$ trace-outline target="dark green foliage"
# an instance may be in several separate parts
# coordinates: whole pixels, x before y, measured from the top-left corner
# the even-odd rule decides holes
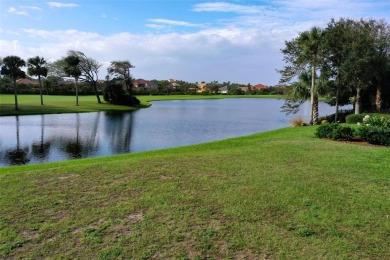
[[[390,127],[376,126],[366,126],[364,125],[358,129],[358,134],[362,140],[372,144],[376,144],[381,145],[390,146]]]
[[[337,122],[340,123],[345,123],[346,121],[346,117],[352,113],[352,110],[340,110],[338,114],[338,118]],[[335,114],[331,114],[320,118],[320,123],[322,120],[326,120],[331,123],[335,122]]]
[[[105,101],[111,104],[120,105],[129,105],[127,106],[135,105],[139,105],[140,101],[134,96],[130,96],[130,94],[126,93],[123,88],[122,85],[113,83],[109,83],[106,87],[103,94],[104,98]]]
[[[353,137],[353,129],[349,127],[348,126],[344,127],[339,124],[333,123],[329,123],[331,124],[324,124],[318,127],[316,131],[315,136],[319,138],[325,138],[337,140],[351,140]]]
[[[365,115],[363,114],[352,114],[347,116],[346,117],[346,123],[351,124],[355,124],[360,123],[362,122]]]
[[[368,115],[363,118],[361,127],[358,130],[358,134],[363,141],[367,141],[368,143],[381,145],[390,146],[390,119],[382,117],[376,116],[370,116]]]

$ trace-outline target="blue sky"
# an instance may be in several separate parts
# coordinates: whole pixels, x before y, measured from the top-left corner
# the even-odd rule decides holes
[[[284,47],[284,41],[296,37],[299,32],[309,29],[313,26],[325,27],[331,18],[367,18],[384,19],[390,23],[390,0],[298,0],[248,1],[150,0],[111,0],[103,1],[81,0],[54,1],[31,0],[0,0],[0,56],[17,55],[25,59],[37,55],[45,57],[49,61],[53,61],[66,55],[68,50],[78,50],[99,61],[106,67],[112,60],[130,60],[135,66],[133,73],[134,78],[155,79],[167,79],[172,78],[194,82],[219,80],[243,83],[274,85],[278,83],[279,76],[275,69],[281,69],[283,65],[280,49]],[[103,68],[101,72],[102,79],[106,73]]]

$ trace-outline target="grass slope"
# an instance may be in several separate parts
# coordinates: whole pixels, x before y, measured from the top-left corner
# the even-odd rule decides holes
[[[96,112],[101,111],[125,111],[134,110],[134,107],[112,105],[107,103],[98,104],[97,101],[96,96],[79,96],[79,106],[76,106],[76,98],[73,96],[44,96],[44,106],[40,105],[40,95],[18,95],[19,111],[14,111],[14,96],[12,95],[0,94],[0,116],[17,115],[49,114],[66,113]],[[101,97],[102,103],[104,99]]]
[[[103,101],[103,97],[101,97],[103,104],[98,104],[97,101],[96,96],[79,96],[79,106],[75,105],[76,100],[74,96],[44,96],[44,106],[40,105],[40,95],[18,95],[19,111],[14,111],[14,95],[4,94],[0,94],[0,116],[17,115],[47,114],[68,113],[90,112],[105,111],[127,111],[150,106],[150,101],[175,100],[204,99],[229,98],[276,98],[279,96],[271,95],[256,95],[252,96],[228,95],[181,95],[159,96],[138,96],[141,102],[140,107],[134,107],[114,105],[108,104]]]
[[[367,147],[313,138],[315,127],[289,128],[243,137],[182,148],[56,163],[5,168],[0,170],[0,258],[24,258],[39,259],[48,257],[55,258],[109,259],[172,258],[242,258],[251,259],[268,258],[389,259],[390,214],[390,149],[381,147]]]

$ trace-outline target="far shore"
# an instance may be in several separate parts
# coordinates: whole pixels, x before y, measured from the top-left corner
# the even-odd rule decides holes
[[[97,103],[96,96],[91,95],[87,96],[79,96],[79,106],[76,106],[74,96],[61,96],[45,95],[43,96],[44,102],[43,106],[40,105],[40,95],[18,95],[19,110],[14,110],[14,95],[10,94],[0,94],[0,116],[28,115],[49,114],[74,113],[94,112],[105,111],[132,111],[141,108],[145,108],[151,106],[150,101],[178,100],[212,99],[235,98],[282,98],[282,96],[274,95],[169,95],[147,96],[136,96],[142,103],[138,106],[134,107],[130,106],[112,105],[105,102],[101,96],[102,104]]]

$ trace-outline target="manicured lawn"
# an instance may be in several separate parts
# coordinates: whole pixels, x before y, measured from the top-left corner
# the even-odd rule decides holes
[[[67,259],[138,259],[145,258],[212,259],[314,259],[390,259],[389,237],[390,233],[390,148],[370,147],[313,138],[315,127],[285,128],[284,129],[243,137],[194,146],[158,151],[48,164],[14,167],[0,169],[0,258],[40,259],[44,258]]]
[[[104,102],[102,96],[101,99],[104,104],[98,104],[97,101],[96,96],[79,96],[79,106],[75,106],[76,100],[74,96],[44,96],[44,106],[40,105],[40,95],[18,95],[18,102],[20,110],[16,111],[14,109],[14,96],[12,95],[0,94],[0,116],[14,115],[39,114],[69,113],[105,111],[127,111],[150,106],[149,101],[166,100],[176,100],[199,99],[231,98],[276,98],[279,96],[271,95],[237,96],[231,95],[182,95],[160,96],[139,96],[141,104],[138,108],[134,107],[111,105]]]
[[[96,96],[79,96],[79,106],[76,106],[76,98],[73,96],[44,96],[44,106],[40,105],[40,95],[18,95],[19,111],[14,111],[14,96],[10,95],[0,94],[0,116],[13,115],[44,114],[89,112],[106,111],[124,111],[133,110],[136,108],[124,106],[115,106],[104,102],[102,96],[101,99],[104,104],[98,104],[97,101]]]

